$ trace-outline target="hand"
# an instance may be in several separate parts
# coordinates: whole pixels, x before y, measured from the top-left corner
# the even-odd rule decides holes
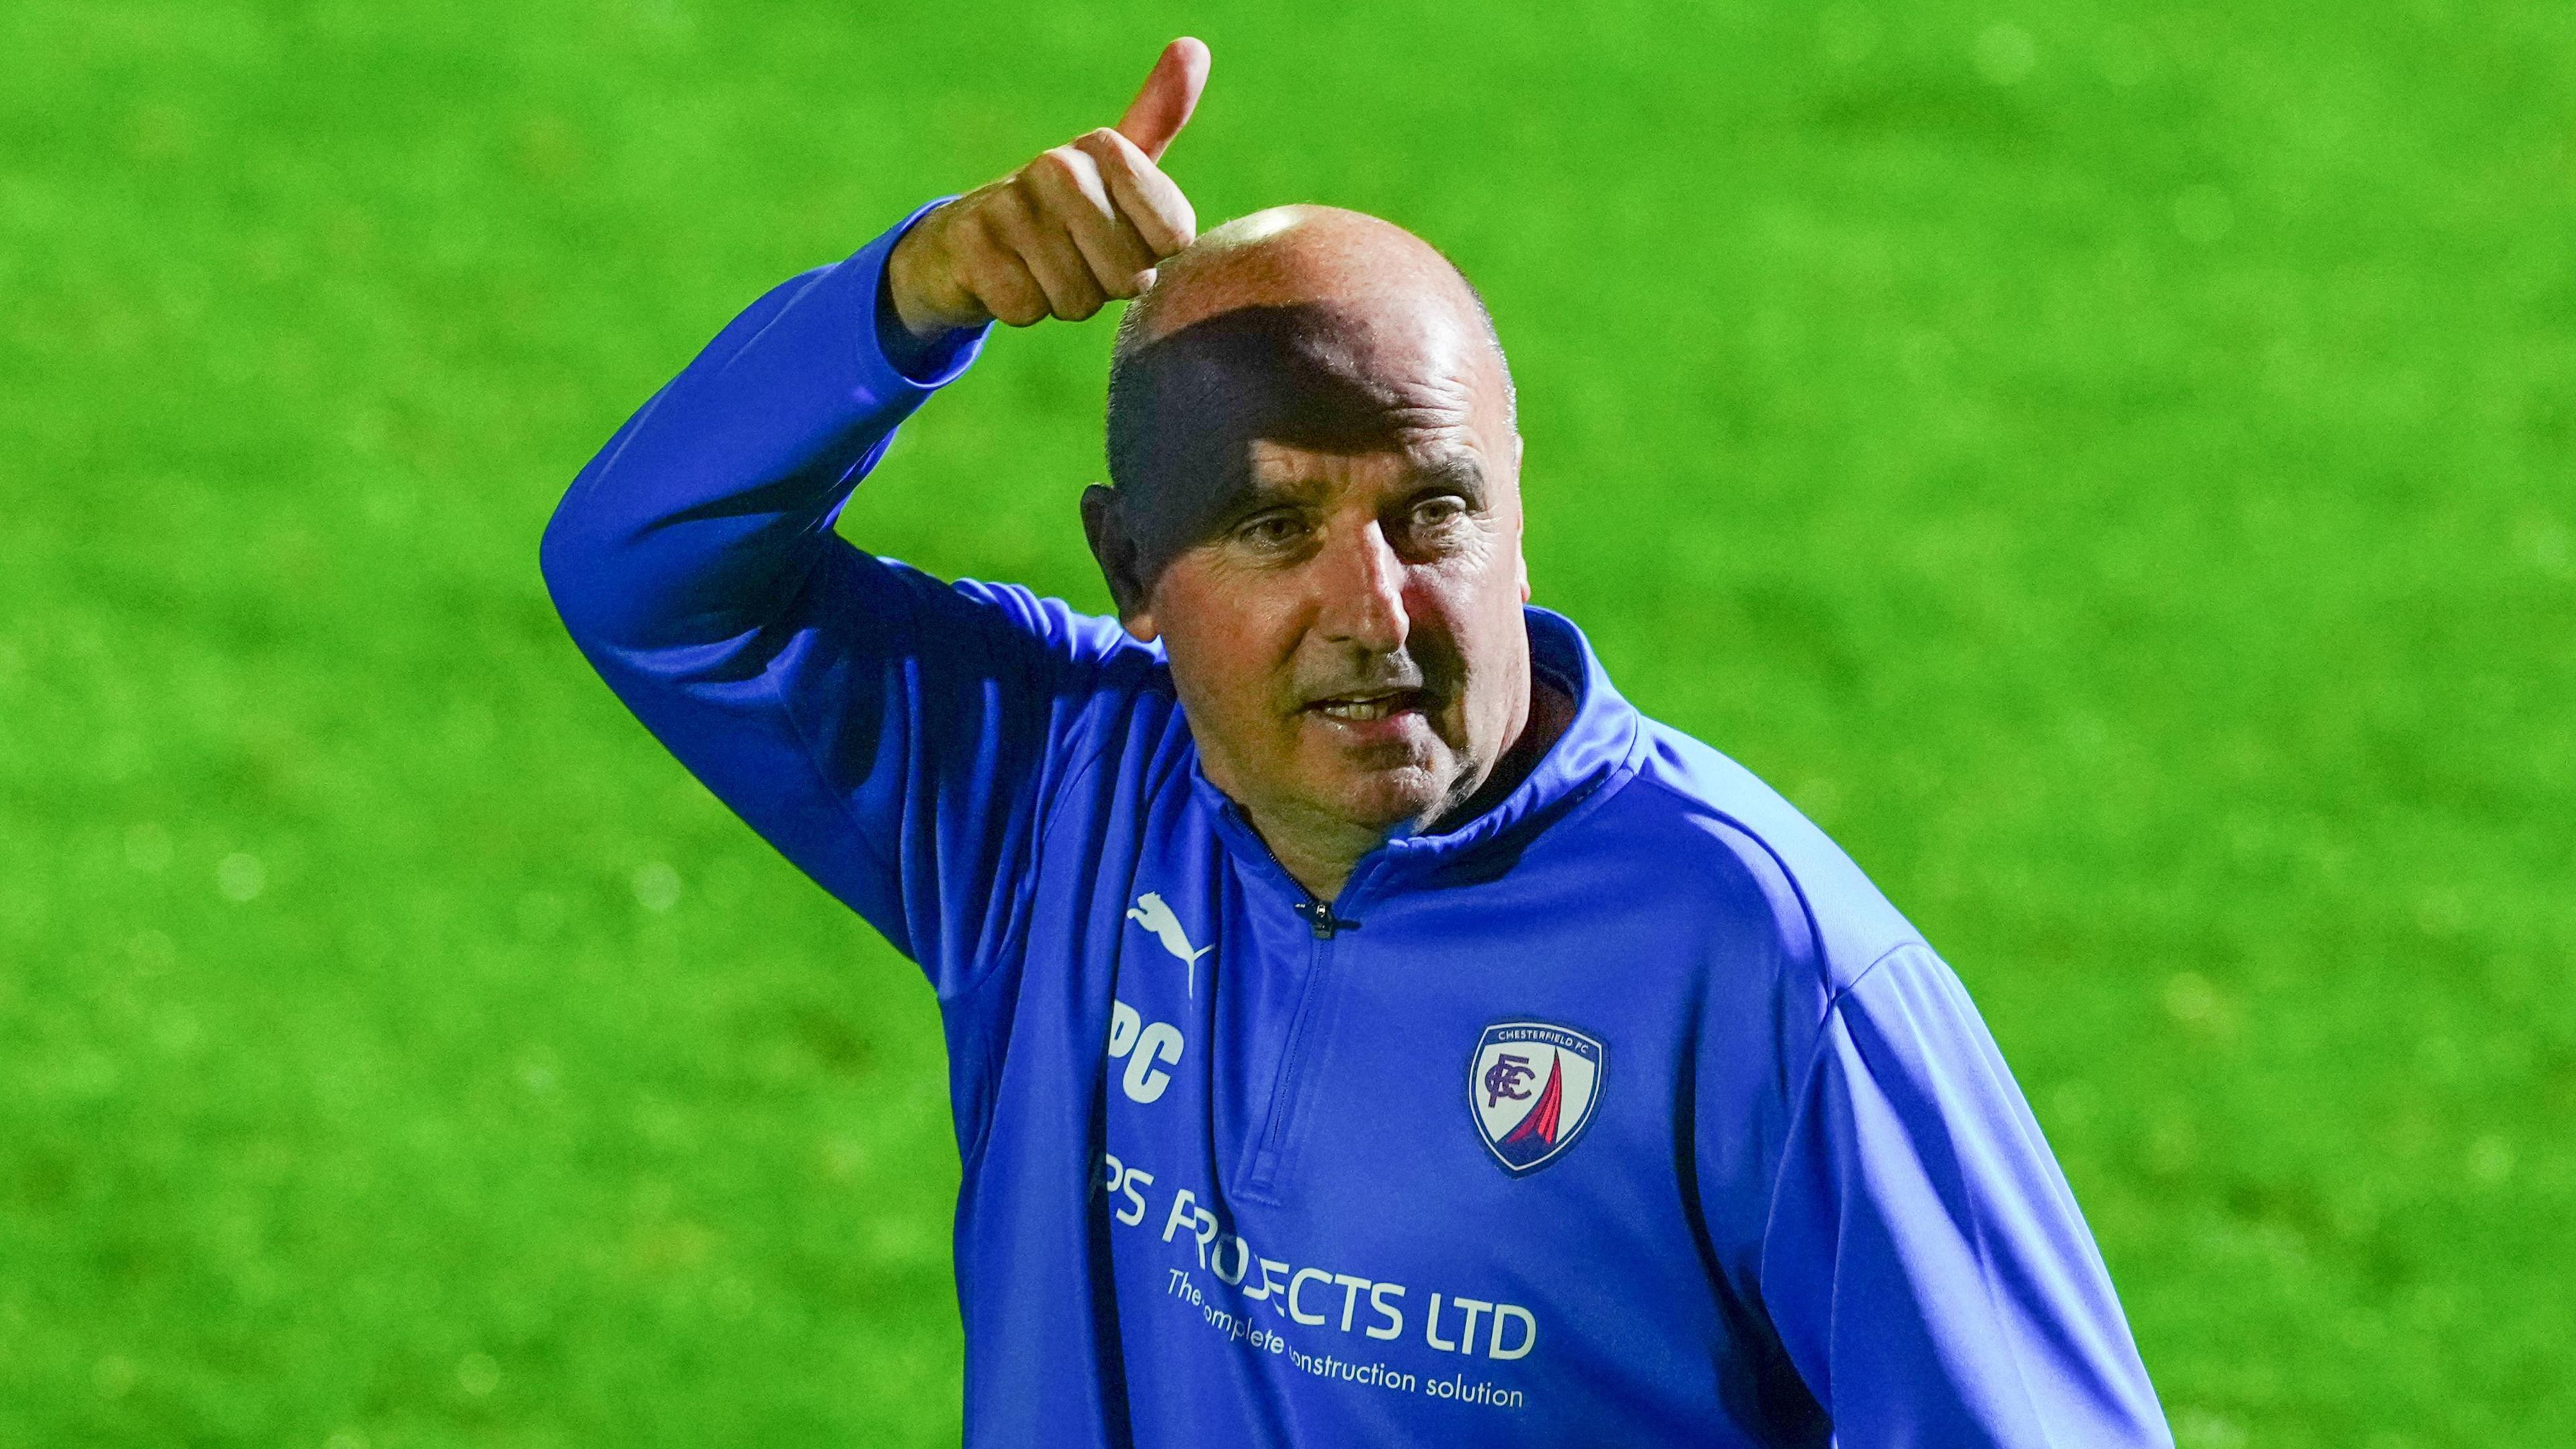
[[[1151,285],[1157,263],[1187,246],[1195,236],[1195,215],[1184,194],[1155,163],[1191,115],[1209,73],[1210,55],[1204,43],[1184,36],[1167,46],[1116,128],[1097,128],[923,217],[898,243],[888,261],[888,287],[903,326],[926,344],[946,332],[995,320],[1023,327],[1050,316],[1080,321],[1096,314],[1110,298],[1132,298]]]

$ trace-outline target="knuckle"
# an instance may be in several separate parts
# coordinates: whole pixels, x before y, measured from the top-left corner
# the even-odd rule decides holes
[[[1032,258],[1044,250],[1046,243],[1046,229],[1039,223],[1044,211],[1024,199],[1002,209],[997,216],[997,236],[1004,249],[1020,256]]]
[[[1099,168],[1083,153],[1075,150],[1059,171],[1051,172],[1048,185],[1061,208],[1099,213],[1108,211],[1109,205],[1105,181]]]
[[[934,213],[929,220],[936,220],[945,215],[947,229],[953,232],[974,232],[990,228],[999,200],[1011,189],[1007,180],[988,184]]]
[[[1042,184],[1060,186],[1077,182],[1086,160],[1069,145],[1046,150],[1032,160],[1026,170],[1032,180]]]
[[[1129,153],[1132,146],[1123,135],[1112,127],[1096,127],[1072,143],[1097,164],[1125,169],[1129,163]]]
[[[978,215],[974,238],[978,250],[986,253],[1011,251],[1009,216],[1005,207],[997,200]]]

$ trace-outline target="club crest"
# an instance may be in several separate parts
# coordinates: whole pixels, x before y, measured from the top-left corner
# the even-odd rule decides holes
[[[1481,1139],[1505,1169],[1516,1176],[1531,1172],[1560,1156],[1587,1127],[1600,1097],[1607,1048],[1592,1036],[1564,1027],[1539,1021],[1511,1021],[1487,1026],[1471,1056],[1468,1078],[1469,1105]]]

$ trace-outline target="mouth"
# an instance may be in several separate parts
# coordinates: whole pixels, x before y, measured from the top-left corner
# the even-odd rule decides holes
[[[1352,693],[1311,701],[1303,707],[1305,711],[1332,720],[1349,724],[1365,724],[1387,720],[1401,713],[1425,713],[1427,701],[1424,691],[1416,689],[1395,689]]]

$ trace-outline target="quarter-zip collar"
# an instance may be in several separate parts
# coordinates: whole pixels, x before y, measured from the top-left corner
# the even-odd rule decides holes
[[[1383,890],[1428,884],[1445,872],[1479,863],[1493,853],[1515,848],[1633,774],[1640,739],[1639,716],[1612,685],[1583,633],[1566,617],[1538,606],[1524,606],[1533,669],[1573,695],[1576,714],[1533,769],[1497,804],[1449,832],[1395,835],[1357,861],[1333,908],[1337,912],[1365,895]],[[1192,787],[1199,805],[1217,822],[1220,838],[1251,874],[1267,882],[1302,909],[1317,905],[1278,861],[1240,806],[1207,779],[1196,747],[1192,747]]]

